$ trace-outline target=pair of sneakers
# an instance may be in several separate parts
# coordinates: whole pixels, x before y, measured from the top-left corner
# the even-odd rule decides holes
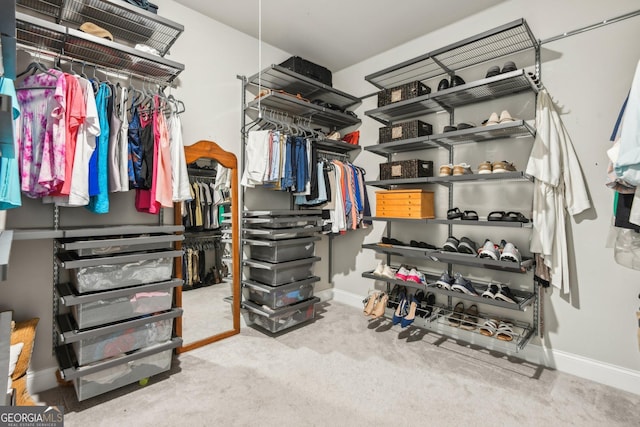
[[[420,284],[425,284],[426,280],[424,274],[417,270],[416,268],[412,267],[409,270],[406,266],[401,266],[395,274],[395,278],[404,281],[409,281],[414,282]]]
[[[490,239],[486,239],[482,247],[479,251],[479,258],[489,258],[495,260],[514,262],[520,264],[521,262],[521,256],[516,246],[512,243],[502,240],[500,246],[494,244]]]
[[[466,163],[462,163],[454,165],[452,164],[447,164],[440,166],[439,171],[439,176],[452,176],[450,175],[457,176],[464,175],[473,174],[473,172],[470,165]]]
[[[460,292],[464,293],[468,295],[479,296],[478,292],[476,291],[471,282],[471,281],[463,277],[460,273],[456,273],[453,278],[446,270],[440,277],[436,282],[436,286],[443,289],[448,290]]]
[[[395,278],[396,270],[395,270],[388,265],[385,264],[381,262],[372,273],[373,275],[383,277],[390,279],[394,279]]]
[[[482,294],[481,296],[485,298],[495,299],[515,304],[517,303],[516,298],[512,293],[510,289],[507,285],[501,284],[497,284],[491,283],[488,287]]]
[[[475,242],[467,237],[463,237],[459,240],[453,236],[449,236],[446,241],[443,245],[443,249],[448,252],[455,252],[475,255],[477,252],[477,246]]]

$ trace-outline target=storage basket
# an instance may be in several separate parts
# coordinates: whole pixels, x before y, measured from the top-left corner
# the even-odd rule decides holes
[[[378,107],[382,107],[397,102],[418,97],[430,93],[432,89],[419,81],[412,81],[414,82],[407,83],[403,85],[388,89],[384,89],[378,92]]]
[[[432,134],[432,125],[428,123],[417,120],[408,121],[388,126],[379,128],[379,143],[383,143],[398,140],[430,135]]]
[[[279,64],[282,66],[304,76],[320,82],[328,86],[332,86],[332,72],[326,68],[306,60],[298,56],[294,56]]]
[[[380,179],[383,180],[400,179],[424,177],[433,177],[433,162],[422,160],[414,159],[410,160],[398,161],[380,164]]]

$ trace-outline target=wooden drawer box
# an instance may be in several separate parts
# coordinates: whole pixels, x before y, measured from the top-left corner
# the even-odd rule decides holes
[[[376,192],[376,216],[381,217],[407,218],[428,219],[435,218],[434,211],[434,193],[421,190],[411,189],[403,189],[401,190],[394,190],[380,191]]]

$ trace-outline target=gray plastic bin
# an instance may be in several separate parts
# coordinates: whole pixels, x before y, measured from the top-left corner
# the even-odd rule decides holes
[[[303,280],[274,287],[251,281],[243,281],[243,297],[259,305],[263,305],[273,309],[293,304],[311,298],[314,291],[314,283],[321,279],[315,276]]]

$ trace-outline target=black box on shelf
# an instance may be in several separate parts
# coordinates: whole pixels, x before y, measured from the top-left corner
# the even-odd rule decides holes
[[[279,64],[282,66],[304,76],[320,82],[328,86],[332,86],[332,72],[326,68],[306,60],[298,56],[294,56]]]
[[[433,161],[427,161],[415,159],[410,160],[397,161],[386,163],[380,163],[380,179],[382,180],[399,179],[425,177],[433,177]]]
[[[432,125],[428,123],[417,120],[410,121],[399,123],[389,126],[379,128],[379,143],[383,143],[398,140],[430,135],[432,134]]]
[[[388,89],[384,89],[378,92],[378,107],[380,107],[401,101],[418,97],[430,93],[432,89],[419,81],[412,81],[414,82],[407,83],[403,85]]]

